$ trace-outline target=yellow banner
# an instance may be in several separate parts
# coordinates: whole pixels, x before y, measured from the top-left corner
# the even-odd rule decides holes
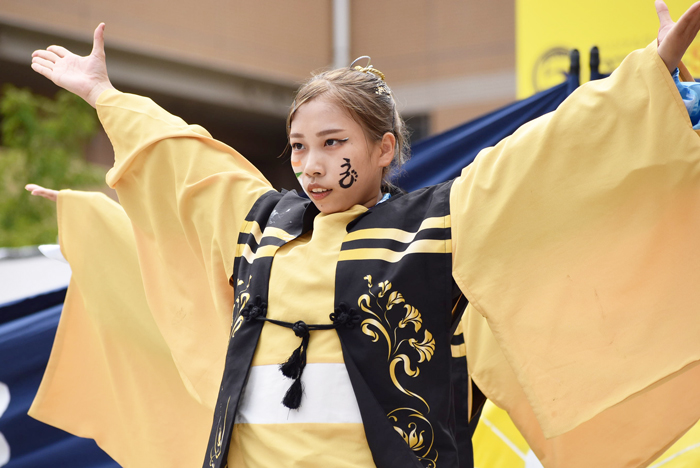
[[[498,408],[487,400],[480,418],[473,438],[474,454],[474,466],[478,468],[543,468],[541,464],[506,412]],[[700,466],[700,422],[693,427],[661,456],[653,463],[648,468],[687,468]]]
[[[615,69],[626,55],[632,51],[646,46],[657,37],[658,23],[653,0],[516,0],[516,58],[518,98],[524,98],[562,82],[569,69],[569,50],[577,48],[581,55],[581,82],[589,81],[589,52],[592,46],[599,46],[601,60],[600,73],[609,73]],[[695,41],[683,61],[696,76],[700,71],[700,41]],[[693,0],[666,0],[672,17],[675,21],[693,4]]]

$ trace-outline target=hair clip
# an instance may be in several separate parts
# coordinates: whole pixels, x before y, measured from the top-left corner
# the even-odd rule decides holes
[[[382,95],[390,95],[390,91],[388,87],[385,83],[385,76],[382,72],[375,68],[371,64],[371,58],[368,56],[361,56],[353,61],[350,65],[349,69],[350,68],[357,71],[362,73],[371,74],[379,78],[383,82],[375,88],[375,94]],[[367,65],[364,67],[354,65],[362,59],[367,59]]]
[[[369,73],[375,75],[383,81],[385,81],[385,76],[382,72],[375,68],[370,64],[371,60],[370,56],[361,56],[353,61],[350,65],[349,69],[350,68],[363,73]],[[367,59],[367,65],[364,67],[359,66],[355,66],[356,63],[363,59]]]
[[[375,94],[380,95],[390,95],[390,92],[388,87],[386,84],[382,83],[375,88]]]

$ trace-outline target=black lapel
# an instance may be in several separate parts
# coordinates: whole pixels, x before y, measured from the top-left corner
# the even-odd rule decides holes
[[[234,262],[234,275],[231,282],[235,289],[235,300],[232,325],[224,370],[203,467],[208,468],[219,468],[226,467],[232,431],[238,406],[264,322],[253,319],[258,315],[266,315],[269,280],[274,253],[278,248],[313,228],[313,221],[318,211],[311,202],[300,197],[294,191],[281,193],[271,191],[259,198],[246,218],[247,227],[238,236],[239,253]]]

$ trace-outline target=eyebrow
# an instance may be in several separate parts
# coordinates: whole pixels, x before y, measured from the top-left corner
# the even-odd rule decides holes
[[[344,131],[343,129],[327,129],[319,132],[315,135],[318,137],[324,136],[329,134],[336,133]],[[304,136],[303,134],[297,133],[293,133],[288,136],[291,138],[303,138]]]

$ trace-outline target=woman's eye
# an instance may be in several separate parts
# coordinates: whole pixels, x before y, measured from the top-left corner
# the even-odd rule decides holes
[[[347,141],[349,139],[347,138],[343,139],[330,139],[326,140],[325,145],[326,146],[337,146]]]
[[[292,142],[291,147],[293,151],[298,151],[302,149],[303,149],[303,145],[300,143],[293,143]]]

